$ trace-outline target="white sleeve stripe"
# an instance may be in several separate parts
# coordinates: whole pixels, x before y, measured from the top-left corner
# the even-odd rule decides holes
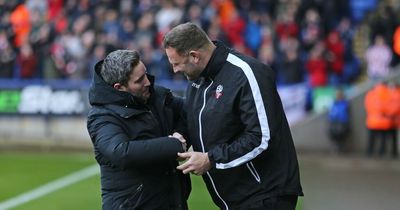
[[[242,69],[248,80],[250,85],[255,103],[262,134],[261,141],[260,145],[251,151],[244,155],[227,163],[216,163],[216,169],[224,169],[228,168],[235,167],[255,158],[257,156],[262,152],[267,149],[270,137],[270,133],[267,116],[265,110],[263,99],[262,100],[260,89],[253,73],[249,65],[238,57],[232,54],[229,54],[227,60],[227,61],[236,66]]]

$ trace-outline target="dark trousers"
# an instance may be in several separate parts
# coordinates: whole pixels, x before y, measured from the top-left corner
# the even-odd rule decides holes
[[[374,154],[375,148],[375,142],[380,142],[380,144],[379,155],[382,156],[386,153],[386,141],[388,134],[388,132],[383,130],[369,130],[369,134],[367,152],[367,156],[371,156]]]
[[[244,208],[247,210],[295,210],[297,202],[298,196],[294,196],[290,195],[292,196],[283,196],[273,197],[266,199],[259,203],[257,203],[253,206],[251,206]]]
[[[398,132],[396,128],[389,130],[390,134],[390,135],[392,139],[392,143],[391,148],[392,146],[392,150],[391,154],[393,158],[397,158],[398,156],[398,145],[397,141],[398,143],[397,135],[398,137]]]
[[[392,149],[391,156],[395,158],[398,156],[397,137],[397,131],[396,129],[392,129],[390,130],[369,130],[369,137],[367,151],[367,156],[371,156],[374,154],[375,146],[376,142],[380,142],[379,155],[380,156],[382,156],[386,154],[386,143],[390,138],[392,143],[391,145]]]

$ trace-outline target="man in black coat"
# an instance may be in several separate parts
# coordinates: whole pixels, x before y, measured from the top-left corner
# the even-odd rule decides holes
[[[101,169],[102,205],[103,210],[125,209],[166,210],[187,210],[187,201],[190,191],[190,178],[174,168],[178,165],[177,158],[177,153],[186,151],[186,141],[181,135],[175,132],[179,120],[183,102],[181,98],[175,97],[167,88],[153,86],[153,77],[146,74],[146,68],[140,59],[139,52],[130,50],[117,50],[107,55],[105,59],[96,64],[94,78],[89,94],[89,100],[92,107],[88,114],[87,127],[94,147],[95,157]]]
[[[193,147],[193,151],[177,154],[188,160],[177,168],[185,173],[202,175],[212,199],[221,209],[230,210],[295,210],[298,196],[303,196],[296,152],[288,123],[276,88],[274,71],[268,66],[253,58],[237,52],[227,47],[221,42],[212,42],[202,29],[192,23],[185,23],[175,27],[165,35],[163,45],[174,72],[183,72],[190,82],[186,91],[187,131],[185,135]]]

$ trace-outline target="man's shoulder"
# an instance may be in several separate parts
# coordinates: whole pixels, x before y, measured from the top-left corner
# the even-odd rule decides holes
[[[96,105],[92,106],[89,110],[89,111],[87,115],[88,118],[98,118],[99,116],[103,116],[110,115],[111,113],[111,111],[104,106],[99,106]]]
[[[241,69],[247,68],[253,70],[251,71],[259,70],[270,69],[270,65],[266,64],[251,56],[247,55],[235,51],[231,51],[227,59],[228,62],[237,67]]]
[[[155,85],[153,86],[154,92],[157,95],[164,95],[172,93],[170,92],[172,91],[168,88],[163,86],[157,85]]]

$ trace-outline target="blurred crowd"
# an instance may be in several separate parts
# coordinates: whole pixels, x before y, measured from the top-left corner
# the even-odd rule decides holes
[[[277,73],[278,85],[294,84],[305,82],[311,87],[341,84],[350,84],[358,80],[362,74],[372,79],[379,79],[388,75],[390,67],[399,63],[400,47],[400,2],[395,0],[222,0],[122,0],[118,1],[106,0],[0,0],[0,78],[38,79],[90,79],[93,65],[108,53],[119,48],[139,49],[149,72],[160,79],[175,80],[183,80],[182,75],[172,75],[168,61],[160,44],[164,33],[176,24],[191,21],[201,26],[211,38],[220,40],[239,51],[255,57],[271,66]]]

